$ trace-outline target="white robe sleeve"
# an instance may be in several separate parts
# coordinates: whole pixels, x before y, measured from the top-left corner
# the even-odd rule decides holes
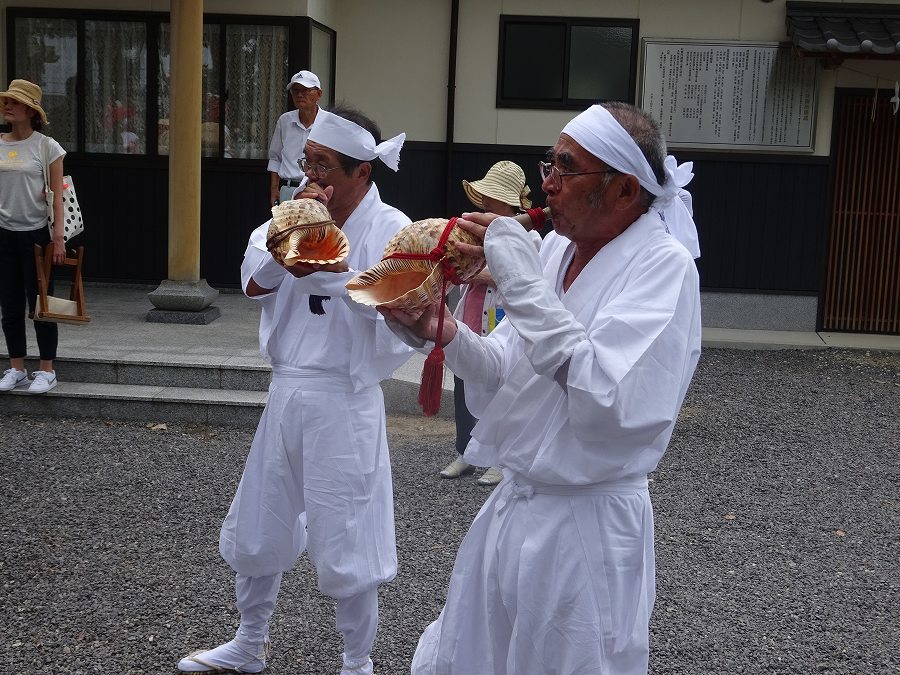
[[[252,231],[241,266],[241,281],[242,289],[246,295],[249,282],[252,278],[260,287],[275,290],[281,283],[287,273],[272,257],[265,245],[269,222],[268,221]],[[264,294],[256,296],[247,296],[253,299],[260,299],[272,294]]]
[[[532,238],[517,222],[510,218],[501,218],[492,222],[486,233],[484,245],[488,264],[501,295],[506,316],[525,343],[525,354],[538,374],[553,376],[569,359],[577,345],[586,339],[585,329],[564,306],[543,276],[541,262]]]
[[[466,383],[465,391],[467,407],[475,417],[480,417],[480,413],[487,405],[501,386],[508,340],[516,335],[507,321],[503,321],[487,336],[478,335],[459,320],[457,327],[457,333],[453,340],[444,347],[445,362],[452,372]]]

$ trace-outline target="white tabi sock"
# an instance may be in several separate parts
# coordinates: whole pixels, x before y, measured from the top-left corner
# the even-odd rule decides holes
[[[371,673],[369,655],[374,644],[378,625],[378,594],[376,586],[351,597],[336,600],[336,627],[342,635],[344,644],[343,661],[345,672]]]

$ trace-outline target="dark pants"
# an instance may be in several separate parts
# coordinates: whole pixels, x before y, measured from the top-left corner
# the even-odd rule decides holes
[[[459,454],[464,454],[465,449],[470,439],[472,430],[477,422],[477,419],[468,410],[465,403],[464,385],[464,381],[454,375],[454,399],[456,430],[456,449]]]
[[[23,232],[6,230],[0,226],[0,313],[2,317],[2,328],[6,341],[7,350],[10,358],[23,358],[27,355],[26,332],[26,302],[29,312],[35,312],[38,290],[34,254],[34,244],[47,245],[50,240],[48,228]],[[33,322],[38,345],[40,360],[52,360],[56,358],[58,338],[58,327],[56,323]],[[53,292],[52,273],[49,288]]]

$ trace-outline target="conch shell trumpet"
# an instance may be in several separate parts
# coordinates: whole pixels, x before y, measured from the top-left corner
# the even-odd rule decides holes
[[[341,229],[336,226],[325,205],[315,199],[304,199],[286,201],[272,208],[273,216],[267,232],[267,248],[279,263],[289,266],[299,262],[305,263],[326,264],[341,262],[349,255],[349,241]]]
[[[440,300],[445,279],[448,287],[469,281],[485,267],[484,256],[471,256],[460,252],[456,244],[460,242],[475,245],[482,245],[478,239],[459,227],[453,227],[439,252],[439,244],[449,221],[442,218],[430,218],[406,225],[386,244],[382,261],[351,279],[346,285],[352,300],[364,305],[403,310],[411,312],[419,311]],[[521,223],[531,225],[531,217],[527,213],[514,217]],[[417,257],[402,257],[409,254]]]

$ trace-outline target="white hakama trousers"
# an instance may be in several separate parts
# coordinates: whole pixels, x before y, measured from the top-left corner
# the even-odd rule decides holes
[[[316,569],[320,592],[338,600],[338,626],[345,639],[345,652],[354,658],[368,656],[377,626],[377,586],[396,577],[397,565],[391,479],[382,391],[378,385],[354,393],[348,384],[322,379],[278,375],[277,370],[269,391],[269,399],[258,426],[239,486],[220,532],[220,554],[236,572],[238,604],[242,617],[242,629],[255,634],[265,629],[274,607],[282,572],[291,568],[305,549]],[[354,610],[341,613],[342,600]]]
[[[420,638],[412,664],[412,675],[647,675],[649,654],[649,619],[655,597],[653,519],[646,478],[632,479],[581,487],[537,485],[515,475],[506,478],[491,495],[474,520],[458,552],[445,606],[437,620],[428,626]]]

